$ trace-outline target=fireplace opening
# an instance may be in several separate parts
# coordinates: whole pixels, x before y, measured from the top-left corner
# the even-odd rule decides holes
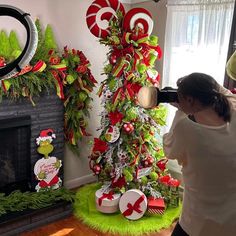
[[[24,116],[22,117],[12,118],[0,120],[0,191],[7,195],[15,190],[19,190],[23,192],[32,190],[31,183],[31,151],[30,147],[31,137],[31,116]]]

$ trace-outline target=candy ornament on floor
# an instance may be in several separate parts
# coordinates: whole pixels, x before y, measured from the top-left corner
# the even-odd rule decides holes
[[[44,157],[38,160],[35,165],[34,168],[34,173],[36,177],[39,182],[35,188],[38,191],[49,188],[56,189],[60,187],[62,183],[62,181],[58,175],[60,168],[62,165],[61,160],[53,156],[49,156],[49,154],[53,151],[54,147],[53,148],[52,142],[56,137],[53,130],[51,129],[41,130],[40,135],[36,140],[37,145],[38,145],[37,151],[41,154],[45,156]]]

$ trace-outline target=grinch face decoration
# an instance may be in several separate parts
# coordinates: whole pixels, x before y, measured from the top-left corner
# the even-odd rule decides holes
[[[54,147],[51,143],[56,137],[53,130],[52,129],[48,129],[40,132],[40,136],[36,139],[36,142],[38,146],[37,150],[40,154],[44,155],[44,157],[37,161],[34,168],[34,173],[39,181],[38,185],[36,186],[36,190],[51,188],[55,189],[60,187],[62,182],[58,175],[59,170],[62,165],[60,160],[55,157],[50,157],[49,154],[53,151]]]

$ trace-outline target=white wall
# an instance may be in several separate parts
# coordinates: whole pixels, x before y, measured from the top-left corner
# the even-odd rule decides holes
[[[48,24],[52,26],[56,40],[60,49],[64,47],[62,46],[68,45],[68,47],[78,49],[84,52],[91,63],[91,70],[96,79],[99,83],[107,77],[99,75],[102,73],[103,64],[106,60],[107,47],[106,48],[98,42],[98,38],[94,37],[87,28],[86,21],[86,12],[93,0],[72,0],[68,1],[62,0],[42,0],[38,1],[26,0],[0,0],[0,4],[6,4],[18,7],[24,11],[30,13],[33,19],[39,18],[43,28]],[[88,164],[88,158],[91,148],[88,144],[89,138],[86,138],[80,143],[81,151],[80,157],[78,157],[66,148],[65,153],[64,169],[65,177],[65,185],[70,188],[73,188],[94,180],[95,178],[89,169]],[[164,48],[166,16],[166,4],[167,0],[163,0],[158,3],[151,1],[130,5],[124,4],[127,10],[132,7],[143,7],[150,11],[153,17],[154,23],[154,28],[153,33],[159,37],[159,43],[162,49]],[[91,115],[89,122],[88,132],[97,137],[100,134],[95,130],[100,124],[100,118],[99,114],[103,109],[100,104],[100,100],[96,94],[98,88],[91,94],[94,99],[92,106],[94,106],[90,113]],[[14,19],[9,17],[0,17],[0,29],[4,29],[8,32],[15,29],[24,43],[26,33],[23,26]],[[155,64],[157,69],[162,76],[163,62],[163,58]]]
[[[78,49],[84,52],[84,53],[91,62],[91,69],[94,76],[99,83],[106,78],[100,75],[102,71],[103,65],[106,59],[107,48],[99,44],[98,39],[91,34],[86,25],[86,12],[93,0],[72,0],[68,1],[62,0],[42,0],[38,1],[26,0],[0,0],[0,4],[5,4],[17,7],[31,14],[32,19],[39,18],[44,29],[48,23],[53,27],[54,34],[59,47],[63,49],[63,46],[68,45],[68,47]],[[90,139],[85,139],[81,144],[80,142],[81,153],[80,157],[75,156],[71,151],[66,148],[65,153],[64,169],[65,177],[65,185],[70,188],[73,188],[85,183],[89,182],[95,179],[92,174],[88,166],[88,157],[90,153],[90,148],[87,143]],[[94,106],[90,113],[91,115],[89,122],[88,132],[97,137],[100,134],[95,130],[100,124],[100,118],[99,114],[102,110],[100,104],[100,100],[96,94],[98,87],[97,87],[92,95],[94,99],[92,106]],[[26,33],[23,26],[18,21],[13,18],[0,16],[0,29],[5,29],[8,33],[12,30],[16,30],[24,43]],[[127,10],[130,6],[124,4]]]

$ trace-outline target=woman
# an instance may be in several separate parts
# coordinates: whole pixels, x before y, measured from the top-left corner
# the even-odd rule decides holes
[[[236,97],[227,90],[217,84],[217,83],[211,76],[200,73],[194,73],[180,79],[177,84],[178,86],[178,109],[169,132],[163,136],[163,144],[165,155],[170,159],[177,159],[182,166],[184,188],[183,207],[179,222],[173,231],[172,236],[180,236],[184,235],[197,236],[236,236],[236,111]],[[157,96],[152,94],[148,96],[153,105],[153,99]]]

